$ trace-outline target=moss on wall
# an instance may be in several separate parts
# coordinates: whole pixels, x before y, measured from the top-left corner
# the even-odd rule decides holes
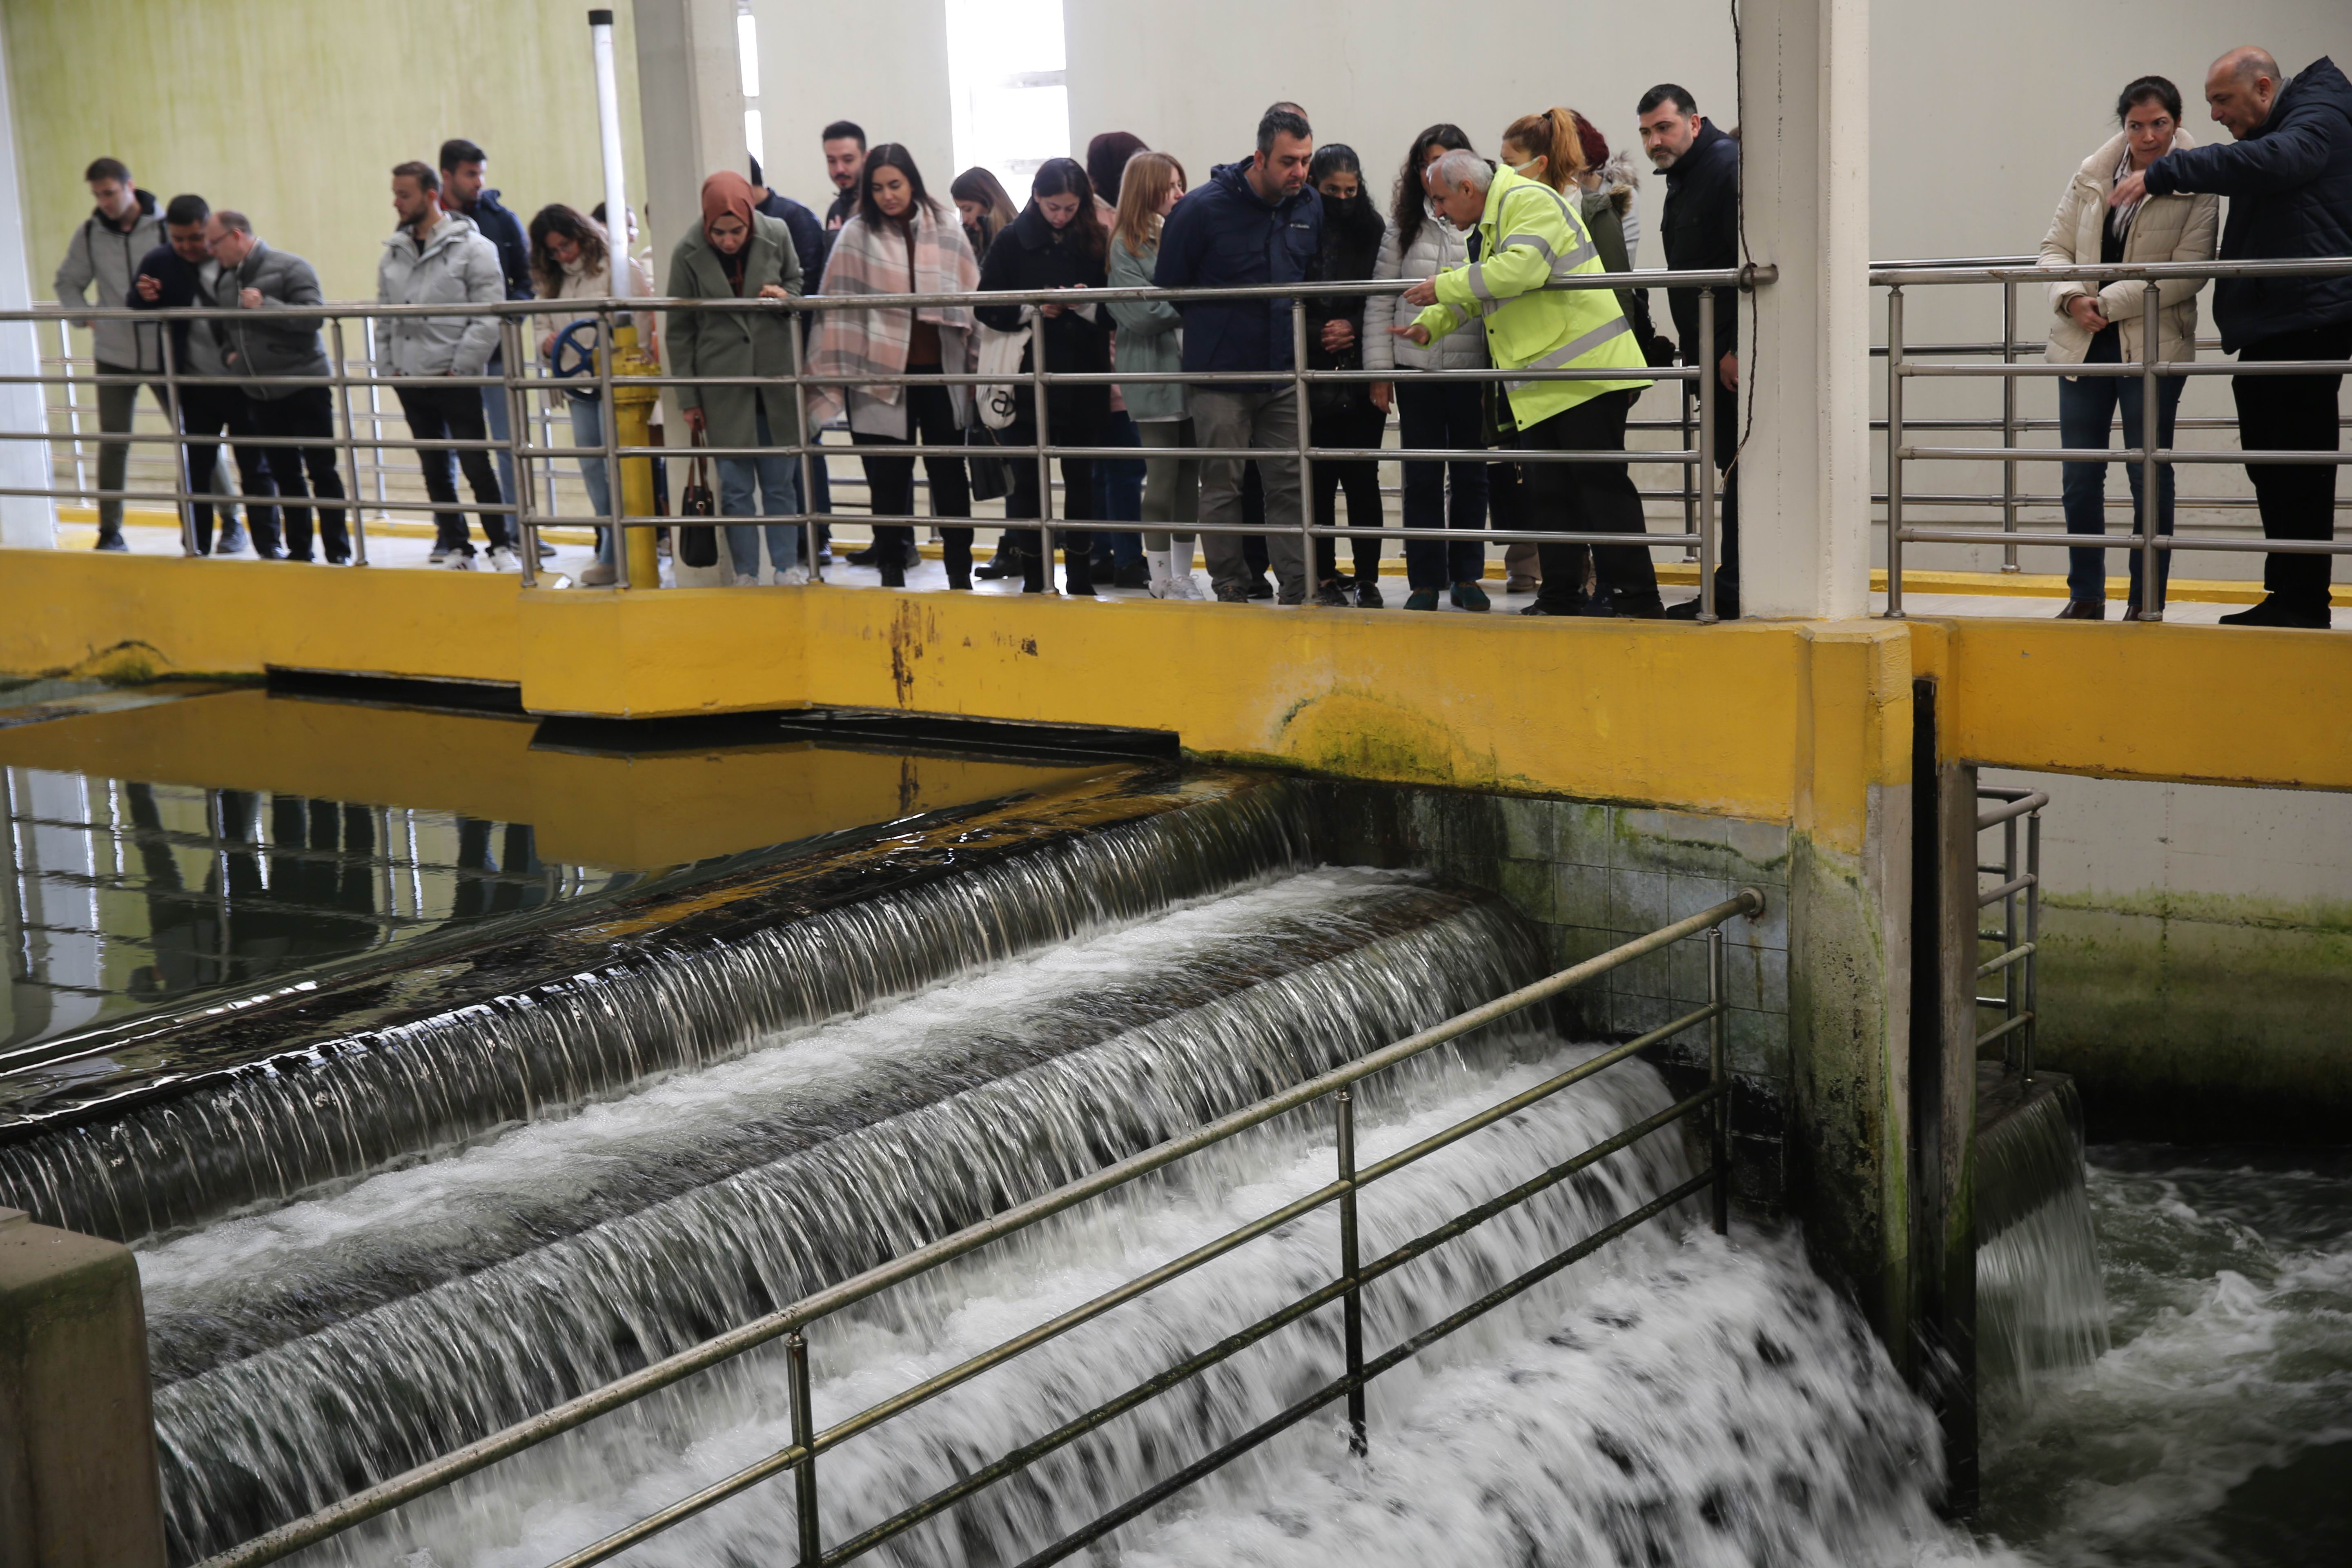
[[[366,6],[343,0],[273,0],[269,5],[112,0],[10,0],[0,11],[6,28],[32,277],[39,299],[90,202],[79,174],[97,155],[120,156],[161,200],[186,191],[247,212],[265,238],[313,262],[331,300],[372,299],[380,243],[393,230],[388,170],[405,159],[435,160],[441,140],[463,134],[488,152],[490,183],[524,218],[551,200],[591,209],[604,192],[586,7],[571,0],[414,0]],[[628,194],[645,207],[629,7],[614,6]]]

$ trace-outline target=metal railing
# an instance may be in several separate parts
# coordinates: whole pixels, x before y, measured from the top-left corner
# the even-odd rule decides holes
[[[1712,462],[1717,381],[1705,366],[1398,371],[1310,370],[1305,310],[1291,310],[1293,367],[1273,372],[1078,373],[1046,369],[1039,353],[1021,377],[1037,443],[984,447],[985,456],[1036,463],[1039,517],[1004,519],[1008,526],[1039,529],[1039,551],[1050,559],[1055,531],[1103,528],[1101,521],[1055,515],[1054,458],[1131,459],[1152,455],[1234,461],[1291,457],[1300,465],[1297,524],[1188,523],[1195,534],[1297,534],[1311,565],[1315,540],[1361,538],[1681,549],[1701,562],[1701,619],[1712,620],[1718,482]],[[331,339],[327,376],[198,377],[177,366],[173,332],[158,332],[164,362],[159,374],[0,376],[0,382],[66,386],[70,433],[0,431],[0,440],[75,440],[74,483],[0,492],[62,500],[163,503],[181,512],[184,549],[194,553],[190,504],[221,499],[188,489],[184,466],[173,489],[96,489],[79,458],[91,440],[73,388],[91,384],[160,385],[170,416],[171,431],[107,433],[107,444],[335,448],[356,565],[367,563],[359,452],[375,455],[377,505],[383,506],[383,453],[509,450],[520,493],[499,507],[476,501],[419,509],[512,516],[520,525],[519,564],[527,586],[534,577],[540,526],[591,522],[623,529],[781,524],[812,530],[833,516],[810,510],[812,458],[832,453],[805,419],[798,440],[759,447],[697,447],[709,458],[793,456],[800,466],[800,510],[787,514],[688,519],[626,513],[620,465],[637,458],[681,457],[682,448],[622,444],[612,412],[616,389],[793,385],[801,408],[819,388],[1004,384],[1006,377],[969,372],[821,377],[805,368],[802,332],[791,332],[792,368],[782,378],[614,374],[609,354],[597,353],[591,376],[562,381],[540,374],[524,329],[541,318],[594,319],[606,344],[618,320],[640,311],[784,312],[1072,304],[1069,290],[742,300],[557,300],[426,306],[325,304],[312,311]],[[1643,463],[1677,465],[1694,478],[1668,497],[1687,500],[1682,531],[1633,533],[1497,529],[1360,528],[1314,523],[1312,469],[1318,460]],[[1325,384],[1630,380],[1689,384],[1694,417],[1643,423],[1686,432],[1676,447],[1574,451],[1480,447],[1433,449],[1318,447],[1311,443],[1310,390]],[[1052,442],[1046,399],[1055,387],[1150,384],[1289,387],[1299,429],[1291,449],[1190,447],[1175,452]],[[408,377],[357,372],[345,352],[344,323],[405,317],[497,319],[503,358],[502,375]],[[187,436],[176,410],[184,387],[330,387],[340,433],[318,437]],[[500,388],[509,401],[509,441],[405,438],[383,436],[380,392],[403,386]],[[1712,330],[1717,289],[1771,283],[1776,268],[1753,264],[1738,269],[1582,274],[1551,279],[1548,289],[1696,289],[1702,337]],[[1180,289],[1087,289],[1080,304],[1366,297],[1403,292],[1414,279]],[[606,412],[600,448],[531,438],[530,393],[593,389]],[[611,503],[601,517],[558,516],[541,501],[541,477],[557,458],[604,464]],[[132,319],[147,323],[236,319],[242,311],[211,307],[159,310],[55,310],[0,313],[0,320]],[[973,457],[975,447],[894,442],[890,458]],[[965,525],[970,519],[868,512],[876,526]],[[631,587],[627,551],[614,551],[619,587]],[[364,416],[352,404],[355,388],[369,399]],[[320,509],[316,497],[276,503]]]
[[[1996,864],[1977,864],[1978,876],[2000,879],[1990,889],[1979,885],[1977,909],[2000,904],[2002,919],[1999,930],[1978,930],[1979,943],[1999,943],[2000,952],[1974,971],[1978,982],[1998,974],[2000,987],[1999,994],[1975,996],[1978,1008],[2000,1008],[2002,1021],[1976,1037],[1976,1051],[2000,1041],[2005,1064],[2022,1080],[2031,1079],[2038,1012],[2040,812],[2050,801],[2045,792],[1981,785],[1976,793],[1979,801],[2000,803],[1978,814],[1978,835],[2000,827],[2003,833],[2002,855]],[[2019,822],[2025,823],[2023,857],[2020,856]]]
[[[1270,1418],[1208,1452],[1026,1561],[1040,1565],[1067,1557],[1319,1410],[1345,1400],[1352,1451],[1368,1451],[1364,1390],[1372,1380],[1636,1226],[1710,1189],[1714,1228],[1727,1228],[1730,1163],[1725,1021],[1728,1012],[1724,923],[1763,913],[1765,895],[1745,888],[1733,898],[1316,1077],[752,1321],[206,1560],[199,1568],[256,1568],[333,1536],[761,1345],[784,1342],[793,1443],[559,1560],[553,1568],[580,1568],[604,1561],[770,1479],[793,1474],[801,1568],[830,1568],[860,1556],[1324,1307],[1339,1304],[1346,1371]],[[1334,1103],[1337,1171],[1334,1181],[846,1418],[817,1431],[812,1410],[807,1332],[836,1312],[1280,1116],[1328,1099]],[[820,1536],[817,1459],[829,1450],[1307,1214],[1336,1204],[1339,1219],[1339,1272],[1329,1282],[845,1541],[827,1547]],[[1371,1163],[1357,1164],[1351,1088],[1365,1079],[1702,932],[1707,941],[1707,1004]],[[1644,1050],[1704,1024],[1708,1026],[1707,1086],[1373,1259],[1358,1256],[1357,1197],[1365,1187]],[[1368,1357],[1362,1339],[1361,1291],[1368,1285],[1643,1138],[1705,1110],[1708,1167],[1391,1348]]]
[[[1887,290],[1885,419],[1886,617],[1904,616],[1904,546],[1921,542],[2000,545],[2005,573],[2016,571],[2020,548],[2128,549],[2138,553],[2139,602],[2131,607],[2140,620],[2162,619],[2160,552],[2352,554],[2352,542],[2167,533],[2160,527],[2161,473],[2167,465],[2344,465],[2352,456],[2339,451],[2180,449],[2162,445],[2160,382],[2167,377],[2341,374],[2352,371],[2352,361],[2159,361],[2160,284],[2167,279],[2352,275],[2352,257],[2303,260],[2043,266],[2028,257],[1875,263],[1870,280]],[[2135,363],[2059,364],[2019,359],[2039,345],[2016,342],[2018,286],[2067,281],[2141,283],[2142,353]],[[2021,421],[2016,409],[2019,380],[2079,376],[2139,378],[2142,398],[2140,426],[2132,444],[2119,449],[2025,447],[2020,437],[2029,428],[2051,428],[2056,421]],[[2017,526],[2021,505],[2057,503],[2059,497],[2019,495],[2016,476],[2020,462],[2127,463],[2139,465],[2139,499],[2133,531],[2124,535],[2027,531]],[[2001,284],[2003,332],[2000,343],[1907,344],[1904,328],[1906,289],[1916,286]],[[1909,423],[1904,407],[1906,381],[1929,378],[2000,378],[2003,401],[1999,422],[1956,419]],[[1906,464],[1925,461],[1999,462],[2004,478],[1999,497],[1908,493]],[[2000,505],[2003,517],[1999,529],[1916,525],[1906,521],[1906,506],[1915,500],[1927,505]],[[1914,445],[1907,438],[1914,429],[2000,429],[2001,444],[1992,447]],[[1914,360],[1915,351],[1956,355],[1999,353],[1999,363],[1966,363],[1964,359]],[[2196,506],[2252,507],[2248,498],[2199,498]],[[2235,428],[2235,420],[2190,421],[2195,428]]]

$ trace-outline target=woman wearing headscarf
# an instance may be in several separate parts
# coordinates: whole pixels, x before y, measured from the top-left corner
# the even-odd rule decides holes
[[[688,428],[715,447],[745,448],[798,445],[801,426],[793,393],[790,317],[782,310],[711,310],[680,308],[668,312],[667,342],[670,374],[682,378],[775,377],[767,386],[682,384],[675,389]],[[668,288],[675,298],[780,300],[801,294],[803,274],[785,224],[754,212],[748,179],[724,171],[702,184],[700,222],[677,243],[671,259]],[[791,516],[798,510],[798,458],[789,452],[717,458],[722,516]],[[797,528],[772,523],[764,529],[769,556],[782,583],[807,581],[798,563]],[[725,531],[737,581],[758,582],[761,528],[733,525]]]

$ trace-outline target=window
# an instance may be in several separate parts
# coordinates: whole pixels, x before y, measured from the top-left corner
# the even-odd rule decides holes
[[[744,128],[747,150],[751,159],[765,168],[766,162],[760,98],[760,78],[756,19],[751,12],[749,0],[740,0],[737,21],[739,57],[742,91],[745,101]]]
[[[1035,171],[1045,160],[1070,153],[1062,0],[945,0],[957,172],[978,164],[993,172],[1018,203],[1024,199]]]

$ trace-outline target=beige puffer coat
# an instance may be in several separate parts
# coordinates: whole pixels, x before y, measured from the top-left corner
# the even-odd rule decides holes
[[[2067,187],[2040,248],[2040,265],[2056,267],[2099,264],[2105,222],[2116,171],[2126,153],[2126,135],[2120,132],[2084,163]],[[2139,208],[2126,238],[2123,262],[2204,261],[2215,256],[2220,199],[2212,195],[2174,195],[2147,198]],[[2078,294],[2097,294],[2101,313],[2121,327],[2121,358],[2127,363],[2140,358],[2144,284],[2116,281],[2102,288],[2075,279],[2048,286],[2053,316],[2045,357],[2049,363],[2080,363],[2094,336],[2067,312],[2066,301]],[[2204,279],[2167,279],[2159,285],[2158,359],[2168,362],[2194,360],[2198,294],[2207,284]],[[2195,145],[2189,133],[2182,129],[2174,134],[2175,150]]]

